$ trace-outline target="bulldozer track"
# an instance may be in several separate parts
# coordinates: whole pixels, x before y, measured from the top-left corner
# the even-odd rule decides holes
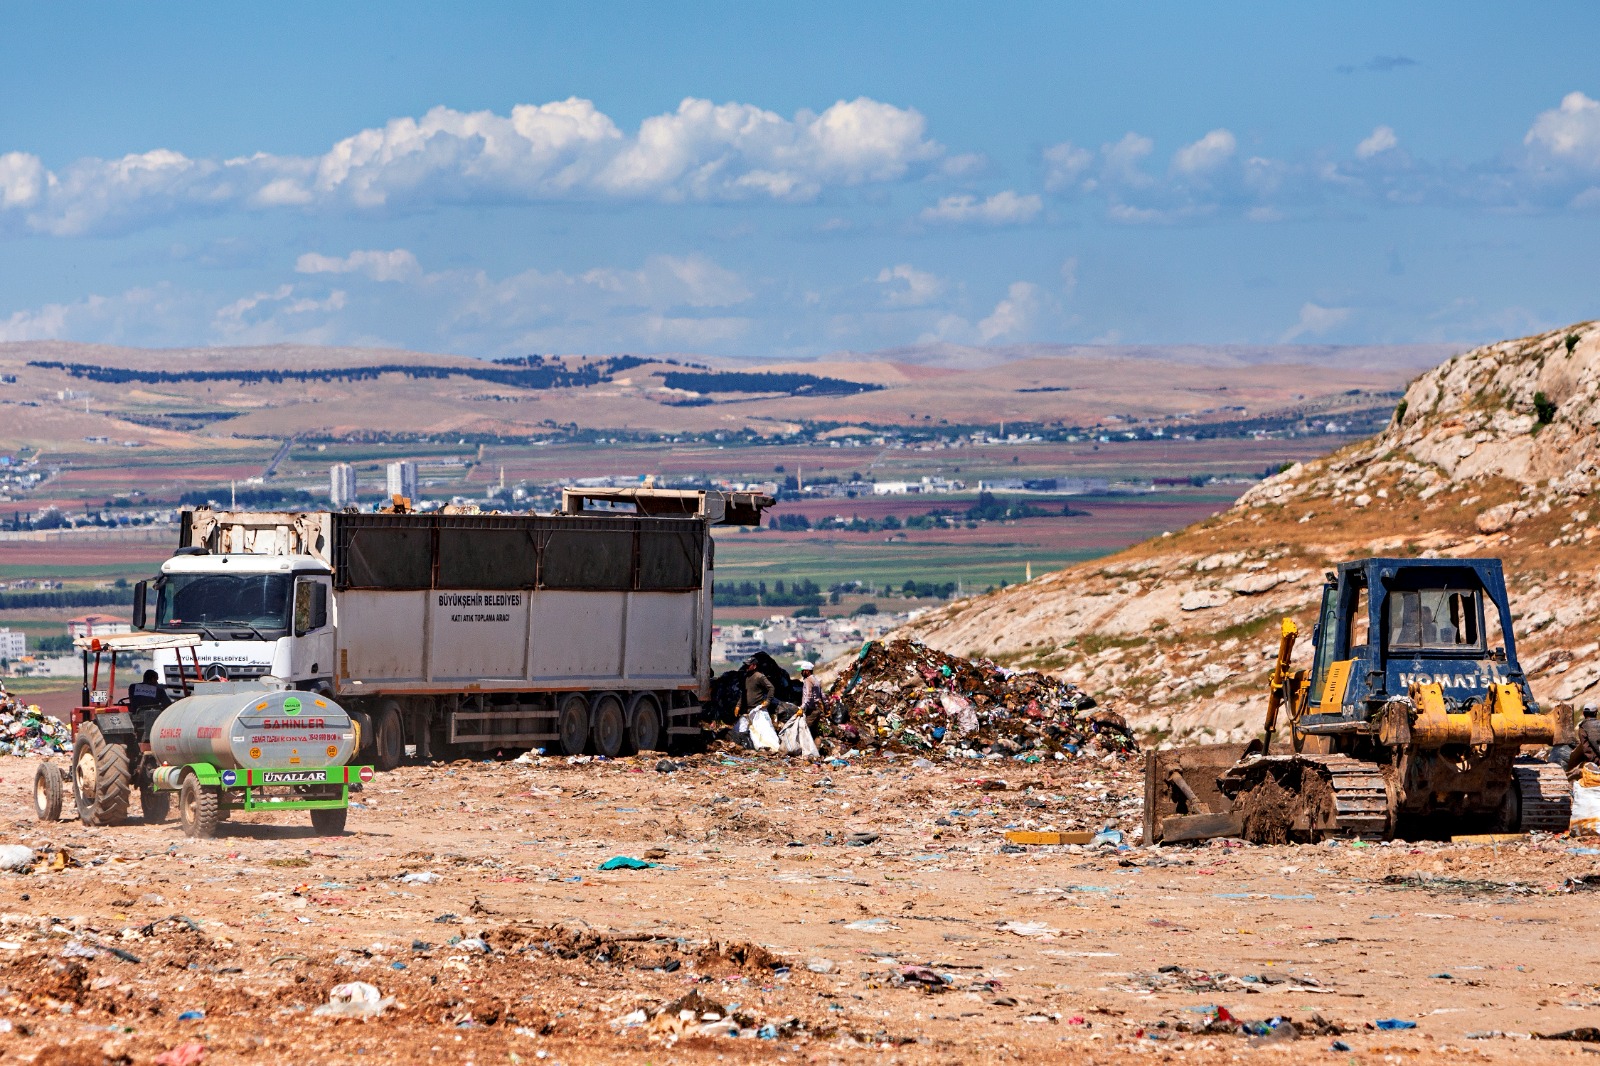
[[[1381,841],[1389,836],[1392,824],[1391,803],[1387,781],[1378,766],[1340,754],[1322,755],[1301,754],[1300,758],[1325,768],[1334,796],[1337,834]]]
[[[1519,763],[1512,766],[1521,804],[1521,829],[1558,833],[1568,831],[1571,818],[1571,784],[1560,766],[1549,763]]]

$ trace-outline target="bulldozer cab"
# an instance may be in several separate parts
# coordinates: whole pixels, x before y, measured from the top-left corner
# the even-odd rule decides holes
[[[1507,595],[1499,559],[1413,559],[1373,558],[1340,565],[1326,580],[1313,641],[1313,661],[1297,726],[1313,732],[1349,720],[1365,720],[1388,698],[1407,695],[1413,684],[1439,684],[1449,704],[1462,706],[1485,695],[1491,685],[1510,682],[1520,687],[1526,707],[1536,707],[1517,663]]]

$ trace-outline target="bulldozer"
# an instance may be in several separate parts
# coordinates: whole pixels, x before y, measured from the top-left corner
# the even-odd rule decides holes
[[[1283,619],[1262,734],[1245,744],[1205,744],[1151,752],[1146,761],[1144,840],[1170,844],[1227,835],[1263,843],[1313,842],[1336,836],[1377,840],[1484,832],[1566,831],[1570,820],[1571,788],[1562,764],[1524,755],[1525,748],[1548,747],[1557,759],[1575,740],[1570,708],[1541,712],[1518,661],[1503,570],[1499,559],[1370,558],[1341,564],[1325,576],[1308,669],[1290,667],[1300,629],[1292,619]],[[1280,718],[1288,737],[1278,738]]]

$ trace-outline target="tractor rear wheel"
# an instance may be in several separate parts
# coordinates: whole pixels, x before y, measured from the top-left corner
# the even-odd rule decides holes
[[[89,722],[79,727],[78,736],[73,749],[73,774],[80,820],[85,826],[109,826],[122,824],[127,818],[130,797],[131,771],[127,749],[121,745],[108,741],[95,723]]]

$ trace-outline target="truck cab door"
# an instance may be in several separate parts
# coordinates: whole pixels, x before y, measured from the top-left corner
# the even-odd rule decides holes
[[[296,682],[313,681],[331,677],[334,671],[335,633],[330,614],[331,589],[328,579],[323,577],[303,577],[296,579],[293,618],[292,676]]]

